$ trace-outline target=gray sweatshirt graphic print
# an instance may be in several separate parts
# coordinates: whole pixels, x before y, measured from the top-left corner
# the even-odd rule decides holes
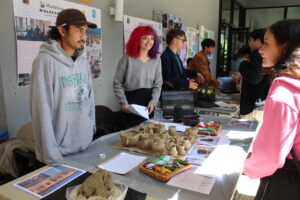
[[[83,151],[91,143],[95,125],[95,110],[93,90],[90,69],[88,62],[81,52],[75,61],[66,53],[56,41],[51,41],[42,44],[38,55],[34,61],[31,76],[30,99],[30,106],[33,124],[34,135],[36,147],[36,154],[38,159],[43,162],[50,165],[57,165],[63,163],[63,156],[72,153]]]

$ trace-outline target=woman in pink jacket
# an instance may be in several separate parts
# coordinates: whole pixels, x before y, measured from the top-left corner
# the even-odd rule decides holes
[[[263,123],[253,144],[253,150],[251,155],[245,162],[244,170],[245,174],[251,178],[261,178],[260,185],[255,200],[300,200],[300,171],[299,167],[300,153],[300,19],[294,20],[286,20],[277,22],[270,27],[265,34],[263,47],[259,51],[263,59],[262,65],[271,69],[275,76],[266,101],[264,109],[264,116]]]

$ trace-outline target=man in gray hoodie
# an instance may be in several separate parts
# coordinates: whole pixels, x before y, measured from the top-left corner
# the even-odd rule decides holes
[[[86,58],[82,55],[84,46],[86,39],[86,33],[88,28],[97,28],[96,24],[91,23],[87,21],[85,16],[81,11],[74,9],[67,9],[60,12],[56,20],[56,26],[51,28],[48,35],[51,40],[42,44],[40,48],[38,56],[34,60],[32,68],[30,94],[30,106],[32,118],[37,159],[49,165],[59,165],[63,163],[63,156],[72,153],[83,151],[91,143],[95,127],[95,108],[90,66]]]

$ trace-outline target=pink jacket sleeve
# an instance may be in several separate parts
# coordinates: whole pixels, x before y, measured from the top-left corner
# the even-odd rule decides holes
[[[272,95],[269,96],[266,102],[264,110],[264,119],[263,123],[253,144],[253,149],[251,157],[245,161],[244,170],[245,174],[251,178],[260,178],[271,175],[279,168],[282,168],[289,153],[293,145],[294,139],[296,135],[297,128],[298,122],[298,113],[290,106],[282,100],[283,93],[280,98],[273,98]]]

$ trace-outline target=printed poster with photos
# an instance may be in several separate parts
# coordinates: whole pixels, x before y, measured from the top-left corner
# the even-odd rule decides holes
[[[42,0],[38,1],[34,0],[13,0],[17,49],[17,62],[18,86],[26,86],[30,85],[30,77],[33,59],[38,55],[40,45],[47,40],[47,34],[49,30],[49,26],[54,26],[58,13],[63,10],[69,8],[75,8],[84,12],[88,21],[97,24],[97,29],[89,29],[87,35],[86,47],[84,52],[91,66],[91,70],[93,78],[98,78],[101,76],[102,62],[102,49],[101,10],[96,8],[91,7],[66,1],[56,0]]]
[[[197,51],[196,40],[197,34],[196,29],[190,27],[182,26],[181,29],[182,30],[185,32],[187,41],[186,41],[185,45],[181,51],[180,52],[180,57],[184,66],[186,67],[187,65],[187,60],[190,56],[192,58],[195,54]]]
[[[162,47],[163,43],[162,38],[163,38],[162,31],[162,25],[161,23],[145,19],[135,17],[124,15],[124,47],[125,47],[127,42],[129,39],[131,33],[136,27],[141,26],[149,26],[153,28],[156,32],[159,38],[160,42],[160,45],[159,50],[162,54],[163,45]]]
[[[197,37],[196,39],[197,32],[195,28],[187,27],[186,33],[187,41],[187,57],[193,57],[197,51],[196,41]]]
[[[60,166],[51,167],[43,171],[21,181],[13,184],[13,186],[17,188],[35,196],[39,198],[43,198],[49,195],[73,180],[85,173],[85,171],[70,166],[64,165],[58,165]]]
[[[163,28],[166,28],[171,29],[176,28],[181,29],[182,27],[182,18],[177,16],[172,16],[174,15],[168,14],[167,13],[162,15],[162,20]]]

